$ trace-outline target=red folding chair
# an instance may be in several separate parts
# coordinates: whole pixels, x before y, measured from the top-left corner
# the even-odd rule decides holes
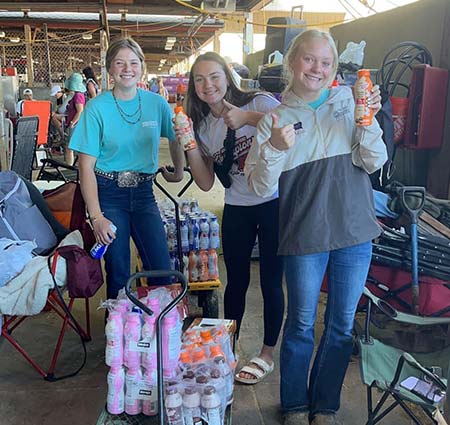
[[[89,298],[84,299],[85,326],[82,327],[72,313],[75,299],[69,297],[67,302],[63,300],[60,291],[55,288],[49,291],[44,311],[56,313],[62,321],[57,338],[56,344],[52,354],[49,367],[47,368],[38,362],[12,334],[23,323],[32,322],[32,316],[24,316],[4,315],[1,334],[34,368],[46,381],[54,381],[74,375],[83,367],[86,360],[86,353],[84,342],[91,340]],[[79,230],[83,237],[85,247],[89,248],[95,239],[92,231],[86,221],[85,214],[85,206],[78,183],[70,182],[43,194],[46,201],[42,203],[52,211],[55,211],[54,217],[69,230]],[[85,352],[85,359],[82,366],[76,372],[60,377],[55,377],[55,369],[66,332],[70,328],[75,331],[81,338]],[[55,275],[58,255],[56,254],[51,263],[51,273]],[[42,205],[38,205],[42,212]]]

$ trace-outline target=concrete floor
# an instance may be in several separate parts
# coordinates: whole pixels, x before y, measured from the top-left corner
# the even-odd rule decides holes
[[[0,341],[0,425],[95,425],[105,404],[107,368],[104,363],[104,314],[102,310],[95,310],[100,300],[105,298],[104,287],[91,301],[92,310],[91,315],[93,341],[87,344],[88,358],[86,366],[76,377],[53,383],[44,381],[35,371],[10,345],[7,341]],[[273,425],[282,423],[279,411],[279,371],[277,363],[275,370],[266,380],[255,386],[236,385],[233,412],[233,423],[239,425]],[[248,295],[246,312],[237,349],[240,359],[240,365],[257,353],[260,347],[262,335],[262,302],[258,284],[258,262],[253,262],[252,267],[252,281]],[[43,313],[27,320],[14,334],[39,360],[48,365],[60,324],[52,313]],[[365,388],[360,382],[358,360],[354,359],[350,364],[343,389],[340,416],[341,420],[347,425],[363,425],[366,421],[366,409]],[[57,369],[58,374],[75,369],[82,359],[82,348],[79,340],[73,332],[67,333]],[[204,208],[220,213],[223,200],[223,191],[219,186],[206,195],[193,186],[188,195],[197,197]],[[412,422],[400,412],[395,412],[379,423],[387,425],[407,425]],[[227,283],[222,257],[219,259],[222,282]],[[167,162],[167,148],[163,145],[161,150],[162,163]],[[323,313],[323,299],[320,312]],[[80,314],[80,305],[76,310]]]

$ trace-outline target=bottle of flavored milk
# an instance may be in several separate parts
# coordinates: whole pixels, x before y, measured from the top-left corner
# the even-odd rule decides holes
[[[357,80],[354,86],[355,106],[355,119],[356,125],[361,126],[368,126],[372,124],[373,118],[373,109],[371,109],[367,103],[372,90],[373,86],[372,82],[370,78],[370,70],[366,69],[361,69],[357,71]]]
[[[105,363],[109,366],[116,368],[122,366],[123,362],[124,346],[123,347],[124,327],[121,312],[117,311],[109,312],[107,323],[105,327],[106,342],[105,357]]]
[[[220,397],[217,392],[214,386],[208,385],[203,389],[203,394],[201,398],[201,409],[203,417],[204,417],[209,425],[222,425],[221,408],[221,402]]]
[[[165,401],[165,405],[167,417],[167,425],[184,425],[182,406],[182,397],[178,391],[176,387],[172,387],[167,390]]]
[[[109,372],[107,378],[108,389],[107,398],[107,411],[111,414],[117,415],[124,412],[125,386],[125,375],[124,368],[120,366],[121,367],[112,367]]]
[[[184,393],[182,398],[183,406],[183,413],[184,421],[185,425],[201,425],[203,424],[201,416],[200,395],[194,386],[188,386],[184,389]]]

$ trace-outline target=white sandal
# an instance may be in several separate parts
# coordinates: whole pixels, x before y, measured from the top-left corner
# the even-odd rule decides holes
[[[241,383],[252,385],[260,382],[268,375],[273,371],[274,367],[274,363],[269,364],[264,360],[256,356],[249,361],[247,365],[242,368],[235,376],[235,380]],[[240,376],[241,373],[246,373],[250,374],[255,378],[245,378]]]

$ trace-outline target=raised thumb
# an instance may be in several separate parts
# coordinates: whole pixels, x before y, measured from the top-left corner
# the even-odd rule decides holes
[[[276,114],[272,113],[271,115],[272,119],[272,128],[278,128],[279,126],[279,118]]]

